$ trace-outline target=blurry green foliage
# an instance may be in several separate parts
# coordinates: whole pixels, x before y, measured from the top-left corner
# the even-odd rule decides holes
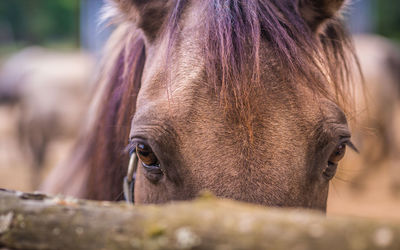
[[[372,10],[375,14],[376,23],[375,28],[377,33],[382,35],[396,40],[400,43],[400,0],[374,0],[374,8],[376,9]]]
[[[26,45],[31,44],[42,44],[54,41],[63,41],[68,40],[77,45],[79,38],[79,0],[0,0],[0,28],[5,30],[7,29],[9,33],[9,37],[1,37],[0,42],[18,42]]]

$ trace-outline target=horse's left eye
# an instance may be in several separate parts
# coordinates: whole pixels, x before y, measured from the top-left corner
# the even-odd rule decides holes
[[[333,152],[329,158],[328,163],[329,164],[335,164],[337,165],[343,158],[345,154],[346,150],[346,145],[347,144],[343,143],[336,147],[336,148]]]
[[[323,172],[323,176],[328,180],[330,180],[335,176],[338,165],[340,161],[341,160],[342,160],[345,154],[346,150],[346,143],[343,143],[338,146],[335,149],[331,154],[328,160],[327,165],[324,171]]]
[[[159,161],[150,147],[144,144],[138,144],[136,147],[136,151],[137,155],[141,162],[147,166],[155,166],[159,165]]]

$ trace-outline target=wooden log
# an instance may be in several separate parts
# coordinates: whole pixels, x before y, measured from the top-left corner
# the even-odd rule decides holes
[[[124,203],[96,202],[57,197],[0,190],[0,249],[94,249],[228,249],[294,249],[298,250],[315,249],[325,250],[400,249],[400,223],[384,222],[360,218],[326,217],[318,212],[284,209],[268,208],[226,200],[203,197],[191,202],[177,202],[164,205],[131,206]]]

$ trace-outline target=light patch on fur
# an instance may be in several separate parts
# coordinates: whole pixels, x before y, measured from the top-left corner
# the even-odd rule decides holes
[[[101,8],[100,12],[99,21],[99,25],[101,25],[109,22],[115,19],[116,17],[121,16],[121,14],[117,7],[115,3],[111,1],[106,1],[106,4]]]
[[[13,216],[14,215],[13,212],[10,212],[4,215],[0,215],[0,234],[4,233],[8,231],[11,225]]]
[[[99,26],[102,25],[106,26],[109,25],[122,23],[127,20],[132,19],[133,23],[137,19],[133,17],[135,17],[137,13],[131,13],[133,14],[128,16],[123,12],[122,8],[119,4],[112,0],[105,0],[105,4],[104,5],[100,11],[99,19],[98,22]]]

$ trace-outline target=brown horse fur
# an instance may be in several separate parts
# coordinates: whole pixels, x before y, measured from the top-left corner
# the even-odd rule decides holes
[[[126,172],[129,155],[124,150],[130,138],[132,147],[141,142],[149,145],[159,160],[165,175],[156,183],[150,181],[145,170],[139,166],[135,190],[135,200],[139,203],[155,203],[193,198],[204,188],[219,196],[266,205],[305,207],[325,210],[329,181],[322,177],[322,173],[327,167],[328,158],[342,139],[350,136],[343,111],[348,105],[350,66],[354,58],[348,38],[336,15],[344,1],[302,0],[218,0],[200,1],[178,0],[115,0],[110,3],[113,17],[120,26],[109,42],[115,45],[105,57],[103,73],[100,78],[102,98],[99,102],[98,113],[89,134],[84,136],[76,151],[81,157],[68,166],[71,172],[86,171],[85,186],[79,193],[81,197],[104,200],[122,199],[122,180]],[[74,176],[63,176],[56,189],[47,184],[47,191],[68,192],[68,187],[74,186]],[[64,170],[59,169],[58,178]]]

